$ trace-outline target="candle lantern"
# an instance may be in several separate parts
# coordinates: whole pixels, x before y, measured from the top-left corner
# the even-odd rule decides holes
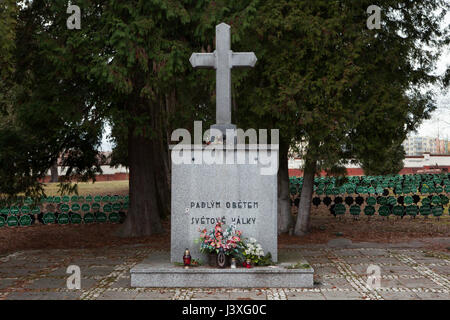
[[[190,266],[191,262],[191,258],[190,251],[186,248],[183,258],[183,262],[185,267],[186,267]]]
[[[220,248],[217,257],[217,264],[219,268],[225,268],[226,264],[226,258],[225,253],[223,248]]]
[[[234,258],[232,258],[231,263],[231,267],[232,269],[236,269],[236,259]]]
[[[246,268],[251,268],[251,261],[252,260],[248,259],[246,261]]]

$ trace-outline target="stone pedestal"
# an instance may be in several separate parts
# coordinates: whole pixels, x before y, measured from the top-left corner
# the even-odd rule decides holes
[[[171,262],[182,262],[182,257],[185,249],[189,248],[192,258],[206,261],[206,257],[199,252],[199,244],[194,241],[200,237],[199,229],[205,229],[212,230],[219,219],[229,225],[234,223],[237,229],[242,231],[245,238],[253,237],[261,244],[265,253],[270,252],[274,261],[277,261],[277,190],[278,150],[265,150],[261,152],[254,150],[216,150],[212,153],[209,146],[193,150],[173,151],[190,160],[190,163],[172,164],[171,233]],[[270,175],[270,159],[272,159],[273,171]]]
[[[131,269],[131,287],[154,287],[177,288],[181,287],[194,288],[312,288],[314,271],[304,260],[303,262],[305,267],[298,269],[285,268],[292,263],[280,263],[279,265],[268,267],[255,267],[250,269],[242,268],[232,269],[228,268],[224,269],[213,268],[205,266],[193,267],[188,269],[169,263],[169,256],[161,253],[154,253],[148,257],[145,261]]]
[[[200,237],[199,229],[212,230],[218,221],[222,221],[228,225],[235,224],[237,229],[242,231],[244,237],[257,239],[266,253],[270,252],[274,261],[278,262],[277,239],[277,188],[278,150],[271,150],[260,152],[256,150],[226,150],[222,149],[211,152],[208,147],[200,146],[197,150],[193,149],[178,151],[180,158],[184,158],[183,162],[172,161],[172,201],[171,224],[171,253],[153,253],[144,261],[131,269],[131,287],[158,287],[175,288],[179,287],[200,288],[204,287],[237,288],[312,288],[314,271],[307,262],[300,258],[284,261],[275,266],[247,268],[239,267],[235,269],[227,268],[221,269],[208,266],[206,255],[199,252],[199,244],[195,240]],[[200,260],[203,265],[186,269],[180,265],[186,247],[190,250],[192,258]],[[295,265],[298,269],[286,268]]]

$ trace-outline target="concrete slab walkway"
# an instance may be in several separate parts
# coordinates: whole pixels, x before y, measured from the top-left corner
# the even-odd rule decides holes
[[[450,299],[450,255],[441,251],[431,251],[415,246],[381,246],[368,243],[339,246],[334,243],[329,245],[293,246],[279,250],[280,260],[294,257],[304,257],[315,269],[315,284],[313,288],[304,289],[282,288],[238,289],[147,288],[131,288],[129,270],[137,264],[143,261],[154,249],[146,245],[127,246],[96,249],[47,250],[23,251],[0,257],[0,299],[135,299],[216,300],[253,300],[368,299],[372,300],[385,299],[411,299],[415,300],[430,299]],[[81,271],[81,289],[67,289],[67,280],[69,276],[66,272],[69,265],[78,265]],[[368,266],[380,270],[380,287],[368,286]],[[373,277],[369,283],[375,283]]]

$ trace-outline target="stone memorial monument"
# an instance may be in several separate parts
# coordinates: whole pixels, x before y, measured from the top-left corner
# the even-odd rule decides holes
[[[313,269],[292,270],[282,267],[242,269],[213,269],[205,267],[197,267],[189,269],[177,268],[174,266],[182,261],[187,248],[192,258],[206,263],[207,257],[199,251],[200,244],[196,241],[200,236],[200,230],[205,229],[212,230],[218,221],[234,226],[241,231],[244,238],[254,238],[260,243],[265,253],[271,253],[273,262],[278,261],[277,240],[277,197],[278,141],[272,135],[270,146],[266,141],[249,144],[234,144],[242,141],[241,137],[236,138],[236,133],[241,133],[231,121],[231,69],[238,67],[253,67],[258,59],[253,52],[235,53],[231,51],[230,28],[227,24],[221,23],[216,28],[216,50],[212,53],[193,53],[190,59],[193,68],[214,68],[216,72],[216,124],[211,127],[210,134],[212,144],[204,145],[197,139],[197,144],[184,141],[191,138],[189,133],[176,148],[172,148],[171,245],[170,262],[161,263],[161,257],[153,256],[131,270],[131,285],[141,287],[281,287],[285,286],[304,287],[312,286]]]
[[[231,48],[230,26],[224,23],[220,23],[216,28],[216,50],[212,53],[193,53],[190,59],[191,65],[195,68],[212,68],[216,69],[216,124],[211,127],[221,131],[224,135],[227,129],[236,129],[235,125],[231,124],[231,69],[238,67],[252,67],[256,64],[257,58],[253,52],[234,53]]]
[[[256,161],[249,162],[251,156],[257,154],[241,145],[241,149],[217,150],[216,163],[211,164],[201,161],[210,150],[197,145],[192,149],[182,150],[193,155],[194,160],[186,163],[172,165],[171,256],[171,262],[178,262],[186,247],[190,249],[193,257],[204,260],[204,256],[199,252],[199,245],[194,242],[199,236],[199,229],[211,229],[219,220],[228,225],[233,224],[243,232],[244,237],[252,237],[258,240],[265,252],[270,252],[275,262],[277,257],[277,170],[273,170],[272,175],[261,175],[261,165]],[[253,67],[258,59],[253,52],[235,53],[230,50],[230,26],[222,22],[216,28],[216,50],[212,53],[193,53],[189,60],[194,68],[216,68],[216,124],[212,126],[212,136],[220,135],[225,138],[228,133],[234,133],[236,126],[231,123],[231,69],[237,67]],[[270,153],[278,162],[278,150],[263,150]],[[238,157],[245,160],[238,163]]]

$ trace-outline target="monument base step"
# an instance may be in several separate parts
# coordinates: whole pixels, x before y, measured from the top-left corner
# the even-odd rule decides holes
[[[299,265],[303,265],[303,268],[295,269],[289,269],[285,267],[293,264],[291,263],[281,263],[275,266],[263,267],[254,267],[249,269],[240,267],[233,269],[229,268],[221,269],[206,266],[190,267],[188,270],[170,263],[168,255],[165,261],[161,261],[161,255],[153,254],[142,263],[137,265],[130,270],[131,276],[131,287],[177,288],[183,287],[192,288],[303,288],[309,288],[313,287],[313,281],[314,269],[308,265],[306,261],[301,261]]]

